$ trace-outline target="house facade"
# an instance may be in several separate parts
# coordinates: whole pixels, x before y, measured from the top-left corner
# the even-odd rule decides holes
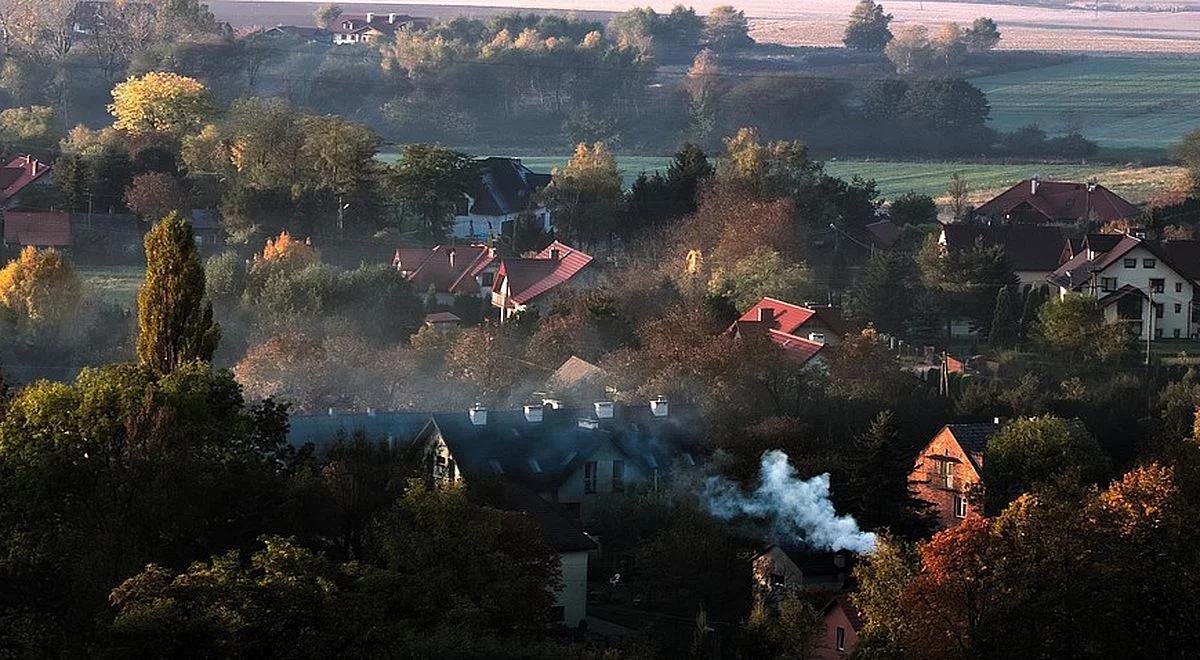
[[[458,239],[479,240],[505,235],[512,235],[517,221],[523,216],[530,218],[546,233],[552,229],[551,212],[537,200],[537,194],[550,183],[552,175],[534,172],[523,164],[520,159],[493,157],[477,161],[478,174],[464,195],[464,202],[455,217],[451,235]]]
[[[856,650],[860,632],[865,624],[865,619],[855,606],[843,594],[832,599],[821,611],[823,630],[811,656],[816,660],[838,660],[850,656]]]
[[[957,525],[970,511],[970,490],[980,483],[987,441],[999,428],[998,422],[945,425],[930,441],[919,454],[909,475],[909,483],[918,498],[930,504],[930,512],[936,517],[938,529],[946,529]]]
[[[429,26],[431,19],[414,17],[405,14],[389,13],[385,15],[369,12],[364,15],[341,15],[330,28],[333,45],[348,45],[376,43],[381,40],[393,38],[397,32],[403,29],[423,29]]]
[[[752,570],[754,592],[756,597],[767,602],[777,602],[787,595],[808,591],[826,591],[841,592],[847,585],[853,565],[853,554],[848,551],[817,551],[798,545],[771,545],[752,559]]]
[[[1103,307],[1106,321],[1126,325],[1133,336],[1143,340],[1191,338],[1197,335],[1197,318],[1194,310],[1195,290],[1200,272],[1200,248],[1195,241],[1154,242],[1130,235],[1089,235],[1073,256],[1047,277],[1060,296],[1077,293],[1096,298]]]

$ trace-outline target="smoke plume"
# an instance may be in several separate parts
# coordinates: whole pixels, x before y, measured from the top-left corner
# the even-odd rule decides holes
[[[765,453],[761,460],[761,485],[752,493],[744,493],[737,485],[722,477],[716,476],[708,478],[702,497],[710,511],[717,517],[728,520],[742,515],[769,520],[778,538],[799,541],[814,549],[845,550],[867,554],[875,550],[876,534],[859,530],[857,522],[850,516],[838,516],[829,497],[829,474],[822,474],[807,480],[799,479],[785,452],[774,450]]]

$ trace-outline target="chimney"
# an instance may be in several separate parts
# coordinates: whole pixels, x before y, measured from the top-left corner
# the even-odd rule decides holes
[[[365,16],[366,23],[370,24],[374,20],[375,14],[370,12],[368,12]]]
[[[563,408],[565,406],[561,400],[550,398],[545,398],[542,400],[543,406],[549,406],[553,410],[558,410]]]
[[[529,404],[524,406],[524,414],[527,421],[531,423],[538,423],[543,421],[544,410],[543,406],[534,404]]]
[[[395,13],[389,13],[388,16],[388,23],[391,24],[395,24],[397,19],[397,14]]]
[[[365,411],[367,415],[372,417],[375,416],[375,410],[371,407],[367,407]]]
[[[773,308],[767,307],[760,307],[758,310],[758,316],[757,320],[760,322],[771,322],[774,318],[774,312]]]
[[[1040,176],[1034,176],[1031,180],[1031,195],[1037,195],[1040,184]]]
[[[40,162],[36,159],[31,159],[31,175],[35,177],[38,175]]]
[[[452,248],[448,250],[448,260],[450,269],[453,270],[455,267],[455,257],[456,251]]]
[[[595,430],[599,428],[599,421],[594,418],[582,418],[578,420],[578,427],[582,429]]]
[[[611,401],[599,401],[594,403],[595,416],[599,419],[609,419],[613,417],[614,413],[614,403]]]
[[[393,266],[397,271],[401,270],[401,256],[400,251],[401,250],[397,249],[394,255],[393,262]]]
[[[488,412],[486,407],[479,403],[477,403],[468,410],[470,421],[475,426],[486,426]]]
[[[561,253],[559,248],[555,247],[550,249],[550,259],[558,262],[561,258]]]
[[[660,395],[650,402],[649,406],[654,417],[667,417],[669,414],[669,402],[664,396]]]
[[[1087,184],[1087,193],[1094,193],[1098,185],[1097,181],[1089,181]]]
[[[333,407],[329,407],[328,410],[328,416],[332,417],[335,416],[335,410]]]

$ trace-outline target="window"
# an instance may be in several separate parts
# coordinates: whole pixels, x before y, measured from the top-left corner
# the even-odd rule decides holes
[[[1181,337],[1181,333],[1180,329],[1177,328],[1173,330],[1173,337],[1177,339]]]
[[[1156,260],[1151,258],[1147,258],[1142,260],[1143,268],[1148,269],[1152,269],[1156,267]]]
[[[480,282],[481,286],[487,287],[491,287],[494,282],[494,273],[489,272],[485,272],[480,275]]]
[[[948,460],[941,460],[939,467],[939,475],[941,484],[945,488],[953,488],[953,463]]]
[[[1117,278],[1101,277],[1101,287],[1103,291],[1108,292],[1116,291],[1117,287]]]
[[[845,651],[845,646],[846,630],[840,626],[836,628],[836,650],[841,651]]]
[[[623,492],[625,484],[624,466],[624,462],[614,460],[612,466],[612,492]]]
[[[1137,259],[1123,259],[1123,266],[1126,268],[1137,268]]]
[[[585,493],[597,493],[597,474],[598,463],[594,461],[585,462],[584,469],[584,487]]]
[[[962,495],[955,495],[953,500],[954,514],[955,518],[965,518],[967,513],[967,501]]]
[[[1156,328],[1155,329],[1155,338],[1158,339],[1162,338],[1164,336],[1162,327],[1158,327]]]
[[[1161,303],[1154,303],[1155,314],[1155,318],[1162,319],[1164,316],[1165,304]]]
[[[1151,278],[1150,281],[1150,286],[1154,293],[1163,293],[1165,287],[1164,283],[1164,279],[1158,278]]]
[[[1174,286],[1175,286],[1175,292],[1177,293],[1181,293],[1183,288],[1183,284],[1180,282],[1176,282]]]
[[[786,579],[783,573],[772,572],[770,579],[771,581],[771,587],[777,589],[783,589],[786,585]]]
[[[1174,313],[1178,314],[1181,313],[1182,309],[1182,305],[1180,303],[1176,303],[1175,305],[1174,303]]]

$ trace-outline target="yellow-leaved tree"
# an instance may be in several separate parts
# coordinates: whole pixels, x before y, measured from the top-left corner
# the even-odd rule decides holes
[[[25,247],[16,260],[9,262],[0,272],[0,303],[18,320],[27,320],[39,323],[58,323],[70,317],[79,306],[81,295],[81,283],[73,269],[63,259],[61,254],[52,249],[40,251],[32,247]]]
[[[199,128],[212,113],[212,103],[206,87],[195,79],[168,72],[151,72],[139,77],[132,77],[116,86],[112,91],[113,103],[108,106],[108,111],[115,117],[114,128],[132,133],[161,132],[181,135]]]
[[[255,254],[253,263],[256,267],[259,263],[284,262],[300,267],[306,266],[319,261],[319,254],[311,243],[311,239],[300,240],[292,237],[286,230],[274,239],[268,238],[261,254]]]

